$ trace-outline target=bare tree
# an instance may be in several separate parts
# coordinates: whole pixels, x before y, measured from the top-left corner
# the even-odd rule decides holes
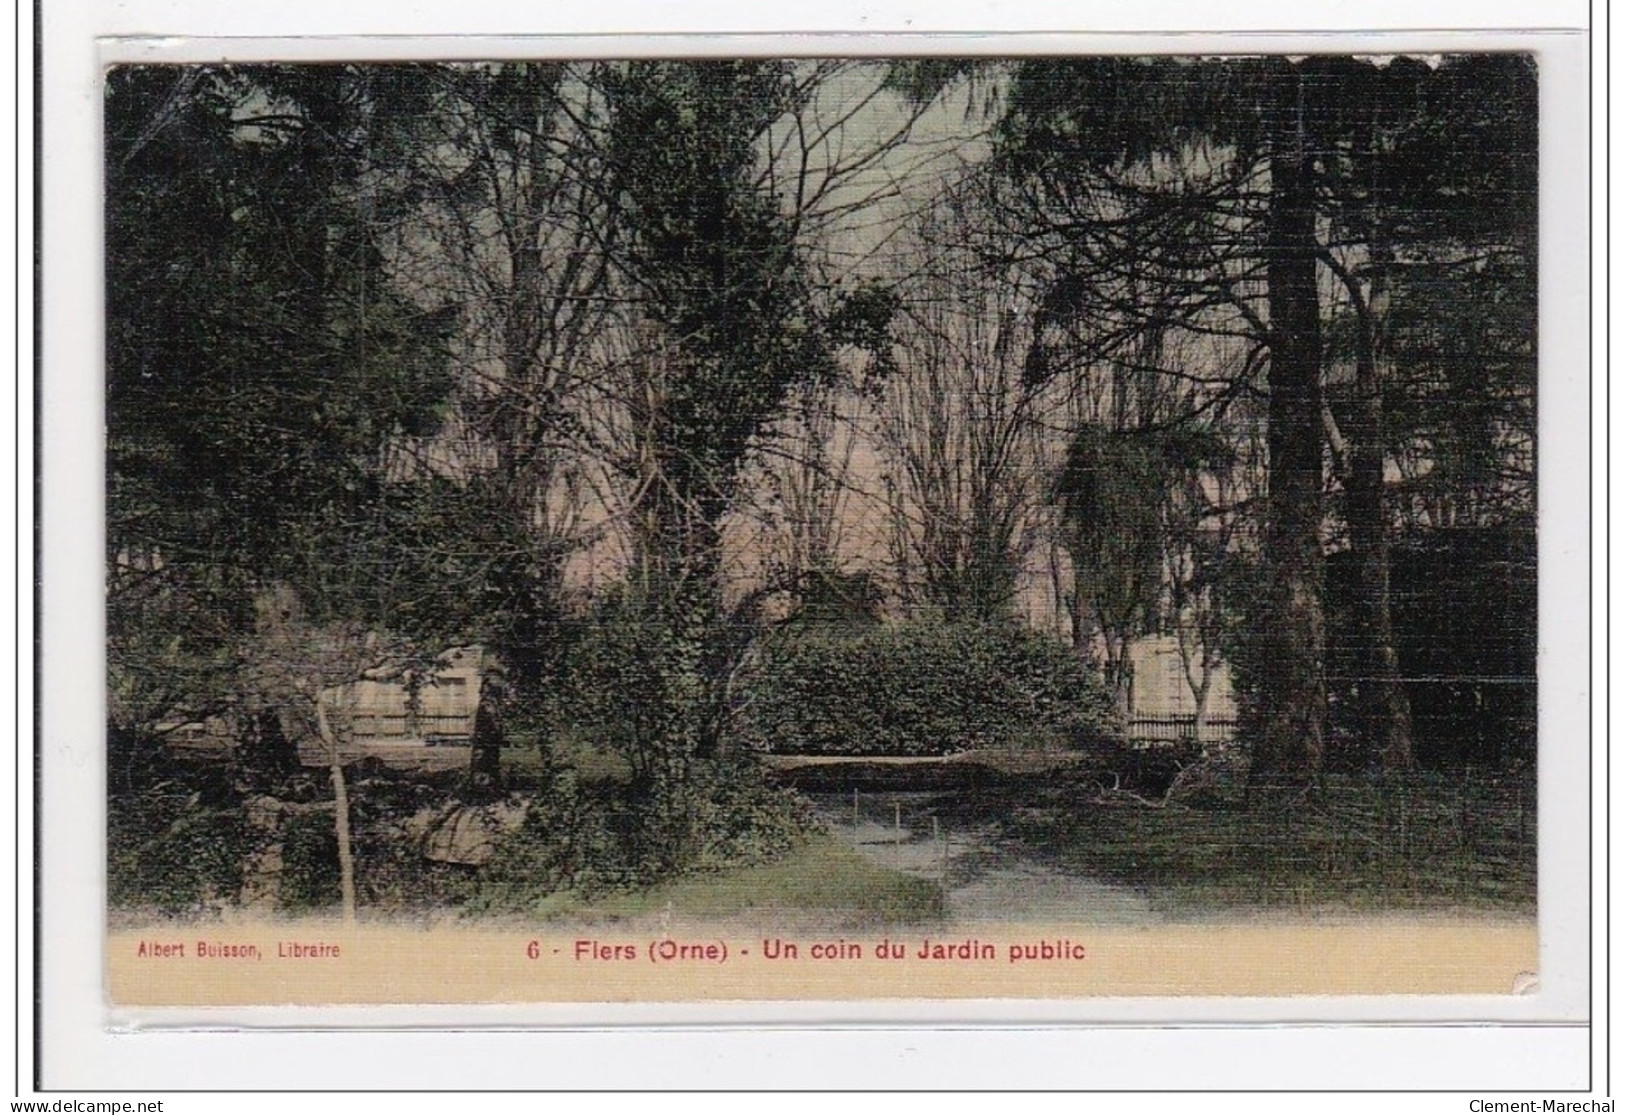
[[[429,68],[424,77],[437,88],[436,111],[425,121],[419,160],[412,170],[421,200],[418,224],[400,240],[395,265],[408,279],[458,303],[463,321],[458,357],[460,407],[450,430],[428,450],[428,468],[486,492],[486,503],[499,509],[502,559],[489,569],[501,618],[493,634],[521,689],[530,692],[551,669],[558,644],[563,566],[580,545],[585,493],[581,409],[595,363],[591,351],[618,310],[609,290],[619,229],[604,150],[605,106],[601,88],[606,63],[506,63]]]
[[[1037,389],[1023,371],[1028,321],[1018,277],[948,243],[933,243],[933,231],[949,242],[965,216],[950,213],[939,230],[926,229],[919,273],[906,287],[899,333],[900,363],[882,400],[879,437],[890,466],[894,556],[903,593],[958,617],[992,621],[1013,614],[1024,556],[1033,538],[1036,485],[1032,411]]]

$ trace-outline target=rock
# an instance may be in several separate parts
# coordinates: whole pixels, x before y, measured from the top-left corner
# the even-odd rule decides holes
[[[477,805],[455,802],[438,810],[418,815],[408,826],[409,831],[421,831],[423,854],[430,861],[471,866],[485,866],[494,856],[499,836],[518,830],[529,811],[529,803],[511,798],[488,804]]]
[[[245,819],[250,847],[243,861],[239,902],[245,909],[273,911],[279,902],[284,865],[284,845],[281,832],[282,821],[286,810],[284,803],[268,795],[257,795],[244,802]]]

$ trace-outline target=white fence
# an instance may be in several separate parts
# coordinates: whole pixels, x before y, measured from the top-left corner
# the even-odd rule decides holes
[[[1204,719],[1199,730],[1194,714],[1151,717],[1132,717],[1128,723],[1128,738],[1135,746],[1147,746],[1161,744],[1201,744],[1230,742],[1235,736],[1237,721],[1234,717],[1209,717]]]

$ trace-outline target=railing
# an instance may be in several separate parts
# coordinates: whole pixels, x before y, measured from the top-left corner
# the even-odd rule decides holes
[[[1206,717],[1198,731],[1195,714],[1156,717],[1131,717],[1128,723],[1128,738],[1134,744],[1179,743],[1226,743],[1234,738],[1238,721],[1233,717]]]
[[[355,712],[351,714],[350,723],[353,734],[358,738],[389,739],[468,738],[472,733],[473,717],[467,714],[453,715],[420,714],[414,718],[402,713]]]

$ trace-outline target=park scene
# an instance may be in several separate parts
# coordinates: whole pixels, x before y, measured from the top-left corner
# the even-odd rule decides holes
[[[1528,55],[623,60],[115,66],[105,83],[107,909],[111,926],[246,919],[535,926],[725,924],[759,932],[952,934],[980,924],[1135,926],[1400,916],[1534,920],[1536,904],[1536,492],[1538,74]]]

